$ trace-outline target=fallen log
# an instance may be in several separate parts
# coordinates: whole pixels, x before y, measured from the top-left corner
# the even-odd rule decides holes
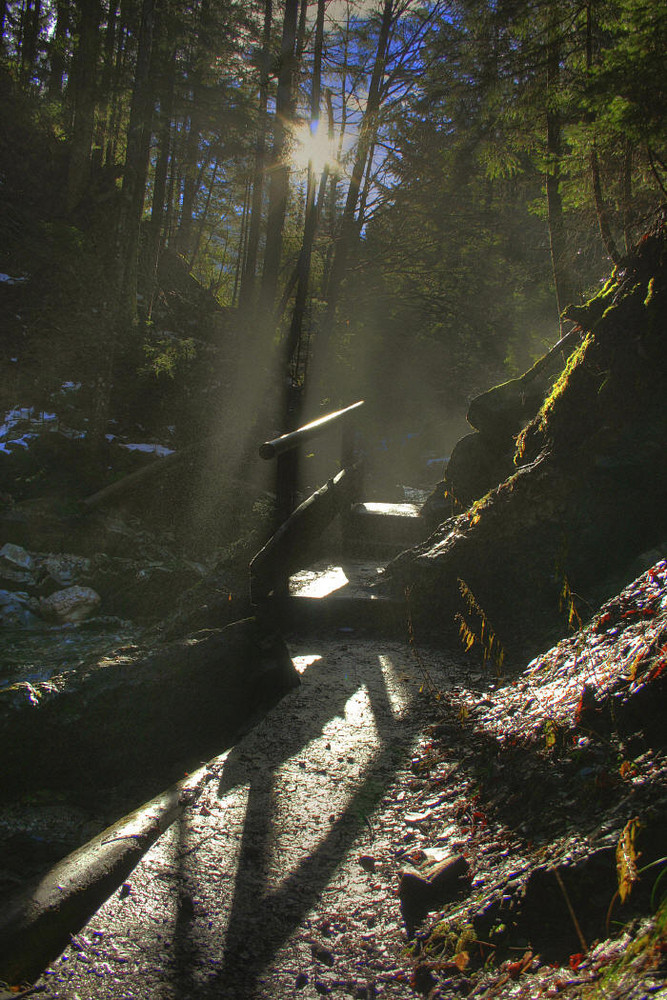
[[[116,891],[152,845],[197,797],[207,776],[207,767],[203,766],[146,804],[118,821],[54,866],[49,872],[4,902],[0,923],[0,978],[11,986],[34,980],[48,964],[58,956],[109,896]]]
[[[91,511],[110,501],[128,493],[150,481],[158,479],[198,453],[213,442],[211,438],[191,446],[181,451],[175,452],[125,476],[81,501],[81,506],[85,512]]]

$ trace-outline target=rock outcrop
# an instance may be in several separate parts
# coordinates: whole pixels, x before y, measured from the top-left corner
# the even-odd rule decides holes
[[[663,222],[641,242],[621,272],[615,272],[599,294],[576,314],[582,339],[538,412],[517,437],[514,459],[516,471],[461,514],[443,522],[425,543],[400,555],[387,569],[386,578],[391,588],[410,591],[411,612],[416,623],[440,633],[461,628],[489,643],[491,637],[508,652],[533,653],[555,638],[573,616],[585,616],[638,570],[633,562],[645,549],[660,547],[667,536],[667,355],[665,349],[667,305],[667,241]],[[465,615],[472,610],[475,622],[464,625]]]

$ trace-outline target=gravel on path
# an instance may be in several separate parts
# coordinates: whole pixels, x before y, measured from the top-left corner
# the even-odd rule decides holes
[[[356,633],[341,631],[331,635],[294,640],[291,651],[303,682],[231,751],[211,762],[206,790],[146,855],[120,890],[114,894],[35,985],[41,996],[75,1000],[165,1000],[175,998],[309,998],[340,990],[355,997],[412,995],[398,957],[407,943],[397,896],[399,862],[392,846],[377,837],[374,817],[378,809],[395,802],[397,774],[409,764],[412,744],[423,725],[419,696],[425,666],[441,688],[455,676],[456,665],[423,653],[418,661],[407,644],[366,639]]]

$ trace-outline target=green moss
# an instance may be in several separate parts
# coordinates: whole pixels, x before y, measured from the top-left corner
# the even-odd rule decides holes
[[[585,994],[588,1000],[604,1000],[611,995],[611,991],[625,983],[629,986],[643,975],[659,966],[667,944],[667,897],[662,902],[651,925],[631,941],[620,958],[610,963],[606,968],[602,969],[599,981],[593,989]]]
[[[514,465],[519,464],[525,453],[528,433],[537,429],[540,434],[547,431],[549,422],[556,406],[566,391],[573,374],[584,362],[589,347],[596,341],[592,333],[588,333],[580,345],[571,355],[563,371],[555,383],[550,394],[546,397],[534,420],[519,434],[516,440],[516,448],[514,458]]]
[[[644,299],[644,305],[647,309],[649,307],[654,297],[655,291],[655,280],[652,276],[648,283],[647,289],[647,293]]]
[[[554,386],[550,394],[546,398],[538,414],[538,419],[540,430],[545,430],[550,416],[559,399],[564,393],[574,371],[583,363],[588,348],[594,341],[593,335],[589,333],[581,344],[570,357],[563,371]]]

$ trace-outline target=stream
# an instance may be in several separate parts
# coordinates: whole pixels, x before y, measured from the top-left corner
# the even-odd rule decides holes
[[[22,682],[33,684],[46,681],[63,672],[75,672],[95,663],[102,658],[111,658],[116,654],[138,644],[144,631],[142,627],[131,622],[110,616],[99,616],[80,623],[70,623],[62,625],[38,624],[28,629],[7,627],[3,629],[0,638],[0,692]]]

